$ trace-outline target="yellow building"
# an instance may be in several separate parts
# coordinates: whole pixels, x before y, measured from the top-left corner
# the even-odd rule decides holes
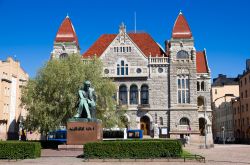
[[[211,95],[212,93],[212,98],[213,120],[213,128],[212,126],[215,142],[233,142],[235,139],[234,135],[233,110],[231,103],[232,99],[239,96],[239,89],[238,78],[229,78],[225,75],[219,74],[219,76],[213,80]]]
[[[20,125],[19,124],[22,119],[26,116],[26,110],[22,109],[20,106],[21,90],[24,85],[25,85],[29,78],[29,75],[21,68],[20,63],[20,62],[14,60],[14,59],[10,57],[5,61],[0,61],[0,115],[0,140],[12,139],[16,139],[20,138],[18,133],[20,129]]]

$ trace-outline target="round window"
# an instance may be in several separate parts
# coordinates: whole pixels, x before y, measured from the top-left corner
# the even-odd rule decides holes
[[[142,72],[141,68],[137,68],[136,71],[137,73],[141,73]]]
[[[158,68],[158,72],[161,73],[163,72],[163,68]]]
[[[105,74],[108,74],[109,72],[108,68],[107,70],[106,68],[104,71]]]

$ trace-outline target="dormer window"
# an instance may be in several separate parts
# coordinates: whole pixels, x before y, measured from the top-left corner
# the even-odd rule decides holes
[[[182,50],[178,52],[177,55],[177,59],[188,59],[189,57],[189,55],[187,51]]]

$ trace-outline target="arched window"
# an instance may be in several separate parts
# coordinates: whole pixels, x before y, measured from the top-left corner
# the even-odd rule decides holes
[[[149,104],[149,95],[148,86],[146,85],[142,85],[141,88],[141,104]]]
[[[124,59],[123,61],[122,59],[120,64],[117,64],[117,75],[128,75],[128,64],[125,64]]]
[[[188,75],[178,75],[177,81],[179,82],[177,82],[178,86],[178,94],[177,92],[178,98],[178,103],[181,104],[185,104],[190,103],[189,87],[189,79]]]
[[[184,117],[180,119],[180,125],[189,125],[190,123],[188,118]]]
[[[121,75],[124,75],[124,61],[122,59],[121,64]]]
[[[121,104],[124,105],[122,104],[127,104],[127,87],[125,85],[121,85],[119,88],[119,98],[120,104]]]
[[[120,75],[120,66],[121,65],[117,64],[117,75]]]
[[[201,82],[197,81],[197,91],[200,91],[200,83]]]
[[[187,51],[182,50],[177,53],[177,58],[180,59],[188,59],[189,55]]]
[[[198,107],[204,106],[204,97],[200,96],[197,98],[197,103]]]
[[[126,75],[128,75],[128,65],[127,63],[125,68],[126,72]]]
[[[130,88],[130,104],[138,104],[138,87],[135,85],[131,85]]]
[[[61,54],[60,54],[59,58],[62,59],[68,57],[68,54],[67,53],[63,53]]]
[[[163,117],[161,117],[159,118],[160,122],[160,125],[163,125]]]
[[[201,83],[201,91],[205,91],[205,87],[204,82],[203,80]]]

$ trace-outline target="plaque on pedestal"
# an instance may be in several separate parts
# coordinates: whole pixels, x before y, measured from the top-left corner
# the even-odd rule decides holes
[[[88,142],[93,142],[102,140],[102,134],[103,136],[102,129],[102,124],[101,120],[97,119],[77,118],[72,118],[68,120],[67,125],[67,145],[80,145],[84,144]]]

